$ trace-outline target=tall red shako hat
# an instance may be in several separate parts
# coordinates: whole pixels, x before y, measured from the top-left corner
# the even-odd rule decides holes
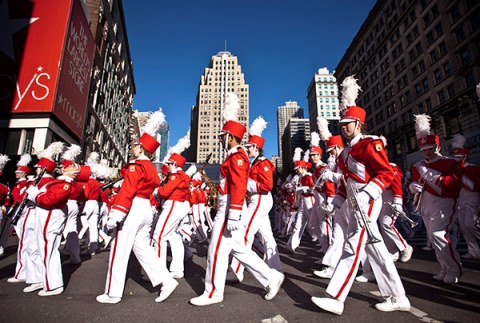
[[[301,155],[303,151],[300,147],[296,147],[298,148],[295,148],[293,159],[294,165],[294,169],[296,169],[300,167],[303,167],[308,168],[308,166],[307,162],[301,159]]]
[[[418,147],[419,145],[420,150],[430,149],[436,147],[440,148],[440,141],[437,135],[431,133],[430,125],[431,117],[425,114],[414,115],[415,119],[415,126],[417,141]]]
[[[466,140],[464,136],[460,134],[456,134],[453,136],[452,143],[453,155],[456,157],[460,157],[462,158],[470,155],[470,151],[469,149],[464,147]]]
[[[328,120],[321,116],[320,115],[317,119],[317,125],[319,129],[320,139],[325,142],[326,150],[327,153],[336,147],[342,148],[343,146],[344,148],[343,144],[342,137],[339,135],[332,136],[332,135],[329,130],[328,125]]]
[[[31,172],[31,170],[28,166],[32,159],[30,154],[23,154],[20,158],[16,165],[17,166],[17,170],[14,172],[24,172],[26,176],[27,175]]]
[[[249,139],[246,145],[245,146],[249,146],[256,145],[258,149],[263,149],[264,143],[265,143],[265,139],[261,137],[263,131],[266,129],[267,123],[262,116],[258,116],[252,123],[249,129]]]
[[[4,174],[3,173],[4,165],[5,167],[6,163],[11,159],[6,155],[0,154],[0,175]]]
[[[52,173],[55,169],[57,165],[54,159],[56,155],[60,154],[63,150],[64,146],[64,142],[53,142],[44,150],[38,153],[38,156],[39,160],[35,166],[41,168],[45,168],[47,172]]]
[[[161,108],[159,110],[151,114],[142,130],[142,134],[138,141],[138,142],[144,149],[153,154],[160,145],[160,143],[156,140],[157,132],[160,128],[165,122],[165,116]]]
[[[230,134],[242,140],[244,134],[246,131],[246,127],[238,122],[238,111],[240,108],[238,97],[233,93],[229,93],[226,95],[224,107],[222,112],[222,116],[224,123],[220,134]]]
[[[168,150],[167,154],[164,160],[164,163],[175,163],[178,167],[183,168],[186,162],[186,158],[181,155],[184,151],[190,147],[190,130],[188,130],[187,134],[183,137],[178,140],[176,145],[172,147]]]
[[[359,91],[361,91],[361,87],[357,84],[357,80],[352,75],[345,78],[341,85],[342,85],[342,99],[340,105],[341,118],[340,123],[346,123],[350,122],[357,121],[361,124],[365,124],[366,112],[363,108],[356,106],[355,102],[358,96]]]
[[[320,137],[318,133],[316,132],[312,132],[311,135],[310,146],[310,150],[309,155],[317,154],[322,155],[322,150],[320,146],[319,145],[320,141]]]

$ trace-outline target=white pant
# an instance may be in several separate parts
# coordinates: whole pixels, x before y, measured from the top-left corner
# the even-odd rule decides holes
[[[40,255],[43,265],[43,275],[42,279],[43,285],[43,289],[48,291],[63,287],[63,279],[60,254],[59,249],[63,230],[65,226],[67,207],[65,206],[63,210],[59,209],[46,210],[37,206],[36,211],[37,218],[36,229],[37,242]]]
[[[86,200],[83,210],[84,215],[85,213],[87,226],[82,227],[79,236],[81,239],[88,228],[89,234],[89,246],[95,251],[98,247],[98,224],[99,208],[99,204],[97,200]]]
[[[25,262],[26,278],[26,284],[41,283],[43,280],[44,274],[44,270],[43,259],[41,258],[39,249],[37,241],[37,231],[36,227],[38,226],[37,215],[37,207],[31,209],[28,217],[29,218],[25,217],[23,240],[25,244],[26,248]]]
[[[210,243],[208,249],[207,264],[205,282],[205,294],[210,298],[223,299],[227,269],[228,269],[228,260],[230,253],[242,263],[247,269],[260,283],[265,288],[272,281],[280,275],[276,270],[269,268],[267,264],[250,248],[245,245],[244,239],[243,230],[239,230],[229,231],[226,226],[228,218],[228,208],[230,197],[229,195],[218,195],[218,207],[216,216],[214,220]],[[247,212],[245,204],[243,212]]]
[[[390,207],[384,204],[381,209],[379,217],[379,221],[381,232],[388,250],[392,253],[401,252],[407,248],[408,244],[404,239],[400,233],[395,226],[397,218]],[[382,197],[384,202],[388,202],[392,203],[393,199],[393,195],[392,191],[387,189],[383,192]]]
[[[181,236],[177,232],[181,222],[187,215],[190,207],[188,201],[183,202],[171,200],[167,200],[163,205],[162,212],[158,220],[154,231],[153,238],[154,245],[158,256],[164,266],[166,266],[167,260],[167,243],[169,241],[172,255],[172,260],[170,268],[171,271],[184,271],[184,247]]]
[[[357,273],[362,253],[366,252],[366,254],[371,265],[381,294],[384,297],[392,296],[399,297],[405,296],[405,292],[404,288],[392,259],[383,241],[371,244],[366,244],[367,240],[367,234],[365,228],[360,227],[354,210],[347,199],[346,216],[348,220],[348,226],[342,256],[336,267],[332,277],[326,290],[326,293],[335,298],[344,302],[350,290]],[[375,201],[371,201],[368,213],[370,221],[369,226],[374,236],[380,238],[379,228],[376,224],[380,210],[382,206],[382,198],[380,197]],[[360,190],[363,185],[354,182]]]
[[[264,195],[260,194],[251,195],[248,207],[248,216],[242,218],[242,222],[247,226],[243,233],[244,244],[251,249],[255,236],[258,233],[262,242],[265,256],[267,263],[270,267],[280,271],[281,269],[281,263],[277,245],[274,238],[268,213],[271,209],[273,205],[273,200],[270,192]],[[245,267],[235,258],[232,259],[231,268],[236,275],[242,275]]]
[[[111,246],[109,260],[105,290],[105,293],[111,297],[116,297],[121,298],[123,293],[128,263],[132,249],[140,264],[146,273],[153,286],[157,286],[167,280],[173,279],[165,266],[156,255],[155,250],[150,245],[150,230],[153,217],[149,199],[134,197],[130,211],[125,220],[121,230],[117,230]]]
[[[68,213],[66,221],[65,228],[63,232],[63,236],[66,240],[65,244],[65,248],[69,253],[72,259],[80,260],[80,248],[78,235],[77,228],[77,218],[79,211],[78,202],[75,200],[68,200],[67,205]]]
[[[336,211],[333,217],[333,224],[332,241],[324,256],[322,260],[322,264],[330,267],[335,268],[337,265],[342,255],[343,251],[343,247],[345,242],[348,225],[348,219],[345,213],[347,207],[347,203],[344,203],[341,208]]]
[[[324,253],[326,252],[332,242],[332,220],[320,207],[320,205],[327,205],[326,194],[315,191],[315,203],[313,212],[312,219],[315,219],[314,223],[319,233],[318,238],[321,247],[320,251]]]
[[[301,239],[306,228],[314,212],[314,208],[315,200],[313,196],[307,197],[302,197],[301,204],[297,213],[294,227],[290,238],[287,244],[288,244],[292,251],[294,251],[300,245]]]
[[[26,280],[26,263],[28,255],[27,252],[27,245],[28,239],[35,239],[35,236],[27,237],[25,233],[28,220],[29,221],[34,221],[35,217],[35,210],[28,207],[24,209],[23,215],[19,219],[17,223],[14,227],[16,233],[18,238],[18,243],[16,265],[15,273],[14,277],[18,279]]]
[[[479,210],[480,206],[480,192],[472,192],[462,188],[459,195],[458,202],[458,206],[457,213],[460,226],[467,244],[468,254],[476,257],[480,257],[480,248],[478,242],[480,239],[480,229],[475,226],[475,215],[478,215]]]
[[[455,221],[455,211],[456,203],[455,199],[435,196],[425,191],[421,200],[420,212],[427,230],[427,234],[428,238],[431,243],[443,273],[457,277],[461,276],[463,270],[459,255],[457,251],[452,244],[449,238],[451,229]]]
[[[205,240],[207,237],[207,232],[205,226],[205,205],[200,203],[192,205],[192,221],[191,221],[195,231],[196,237],[199,240]]]

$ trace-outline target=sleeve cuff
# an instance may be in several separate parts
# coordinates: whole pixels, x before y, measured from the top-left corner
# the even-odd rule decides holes
[[[370,196],[373,200],[377,200],[379,198],[383,191],[383,188],[378,185],[374,180],[372,180],[365,186],[364,186],[362,190],[369,194]]]
[[[403,203],[403,199],[400,197],[393,197],[393,204],[398,204],[402,205]]]

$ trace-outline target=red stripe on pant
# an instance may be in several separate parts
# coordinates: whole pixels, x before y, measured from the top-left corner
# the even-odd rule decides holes
[[[157,245],[158,245],[158,257],[160,257],[161,253],[161,239],[167,223],[171,215],[176,201],[174,200],[173,199],[172,204],[171,209],[170,209],[166,219],[162,228],[159,234]]]
[[[21,252],[23,248],[25,234],[25,230],[27,221],[30,214],[31,209],[29,207],[28,210],[25,216],[25,219],[22,228],[22,232],[21,234],[22,238],[19,243],[18,250],[18,261],[20,265],[18,271],[14,277],[18,279],[18,275],[19,275],[23,266],[21,255]]]
[[[117,228],[115,238],[114,246],[111,263],[110,262],[109,278],[107,291],[107,295],[111,294],[110,293],[111,283],[113,270],[114,262],[116,254],[118,243],[119,234],[120,230],[119,231],[117,226]]]
[[[213,263],[212,274],[211,282],[212,280],[212,290],[209,295],[209,298],[212,298],[213,294],[215,290],[215,276],[216,268],[218,257],[218,251],[220,247],[221,242],[228,218],[229,217],[225,216],[224,222],[220,231],[218,241],[216,246],[215,247],[214,259]]]
[[[393,217],[392,216],[392,221],[390,225],[390,226],[401,242],[406,249],[407,247],[407,246],[403,238],[394,225],[395,224],[395,220],[397,220]]]
[[[45,245],[44,250],[45,255],[44,256],[45,275],[46,281],[46,286],[45,286],[47,291],[50,290],[48,280],[48,267],[47,269],[48,249],[47,230],[48,224],[51,218],[52,210],[49,210],[48,214],[43,231],[43,236]]]

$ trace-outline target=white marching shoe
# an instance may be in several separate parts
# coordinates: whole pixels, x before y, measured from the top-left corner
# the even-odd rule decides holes
[[[63,293],[64,289],[63,287],[61,287],[51,290],[43,290],[43,289],[38,292],[38,295],[41,296],[51,296],[58,295],[62,293]]]
[[[101,303],[114,304],[119,303],[121,300],[121,298],[117,297],[111,297],[106,294],[103,294],[96,297],[97,302]]]
[[[408,262],[411,258],[414,250],[412,246],[408,245],[406,249],[401,252],[400,261],[400,262],[404,263]]]
[[[173,292],[179,284],[175,279],[171,278],[166,282],[164,282],[158,297],[154,301],[158,303],[162,302],[168,298]]]
[[[282,273],[278,272],[279,275],[277,279],[270,283],[267,287],[267,293],[264,297],[265,300],[271,300],[276,296],[280,289],[284,281],[285,277],[286,276]]]
[[[43,289],[43,283],[35,283],[28,286],[23,289],[23,292],[28,293],[33,292],[38,290]]]
[[[213,297],[211,298],[207,296],[209,295],[205,293],[197,297],[191,298],[189,302],[190,302],[190,304],[197,306],[205,306],[214,304],[219,303],[223,301],[223,298],[217,298]]]
[[[180,271],[172,271],[174,272],[170,272],[171,276],[176,279],[180,279],[184,277],[184,272]]]
[[[18,279],[14,277],[11,277],[7,279],[7,282],[10,283],[19,283],[27,281],[24,279]]]
[[[341,315],[343,314],[344,306],[344,302],[343,302],[339,300],[327,297],[312,297],[311,299],[313,303],[322,309],[337,315]]]
[[[313,272],[315,276],[317,276],[321,278],[329,279],[332,277],[334,270],[332,267],[326,266],[328,267],[324,267],[323,269],[319,271],[315,271]]]
[[[379,310],[384,312],[399,311],[409,311],[411,307],[408,299],[406,296],[400,297],[396,297],[392,296],[387,298],[384,302],[375,304],[375,308]]]

